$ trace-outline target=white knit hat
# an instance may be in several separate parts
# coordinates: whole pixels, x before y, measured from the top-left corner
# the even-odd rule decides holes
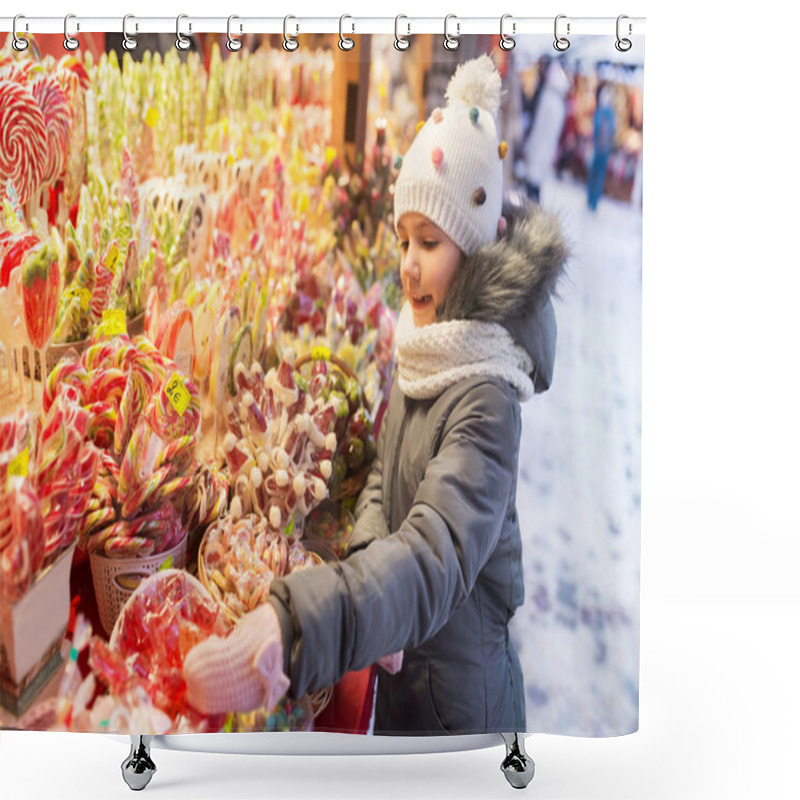
[[[503,159],[507,148],[498,141],[496,118],[500,103],[501,80],[489,56],[483,55],[459,66],[448,84],[445,109],[436,108],[418,133],[402,161],[394,192],[394,217],[395,227],[404,213],[417,211],[441,228],[467,255],[496,238],[502,205]]]

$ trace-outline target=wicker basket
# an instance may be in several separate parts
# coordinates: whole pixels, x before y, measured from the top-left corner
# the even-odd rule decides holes
[[[202,585],[216,601],[220,607],[227,621],[235,625],[242,618],[222,601],[212,586],[212,582],[205,567],[205,549],[208,538],[205,534],[199,548],[197,566],[199,580]],[[333,693],[333,686],[308,694],[315,718],[326,708],[330,701]],[[309,550],[319,564],[325,563],[323,557],[318,553]]]
[[[335,501],[358,496],[364,487],[369,473],[370,465],[366,464],[359,472],[349,476],[342,482],[340,492],[336,495],[330,497]],[[324,348],[324,360],[332,365],[348,378],[356,381],[361,385],[358,377],[351,367],[342,359]],[[315,348],[315,350],[297,358],[295,362],[295,369],[297,370],[320,359],[320,350]],[[361,386],[361,397],[366,410],[372,417],[372,409]]]
[[[187,537],[184,536],[180,543],[170,550],[148,557],[110,558],[100,553],[90,553],[90,566],[101,623],[106,633],[110,635],[120,611],[142,581],[159,570],[171,556],[173,568],[180,569],[186,566]]]

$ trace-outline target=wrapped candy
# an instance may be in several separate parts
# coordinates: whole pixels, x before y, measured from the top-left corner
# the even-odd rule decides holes
[[[216,604],[199,582],[183,571],[166,569],[143,581],[125,605],[117,620],[108,645],[95,636],[90,643],[90,665],[97,676],[109,689],[110,694],[116,698],[139,689],[144,691],[157,709],[166,714],[177,727],[182,717],[188,717],[192,727],[200,731],[204,724],[218,731],[222,726],[225,717],[203,717],[188,705],[185,682],[182,674],[183,662],[188,652],[197,644],[212,635],[226,636],[230,629]]]
[[[74,386],[63,386],[57,395],[43,421],[35,472],[34,485],[40,499],[45,528],[47,564],[53,562],[57,555],[77,539],[95,482],[99,451],[86,439],[92,414],[80,405],[80,394]]]
[[[229,515],[220,519],[208,528],[200,552],[199,574],[211,593],[234,617],[239,617],[266,602],[271,581],[292,571],[323,563],[322,558],[309,550],[299,541],[290,544],[285,537],[271,530],[266,520],[253,513],[236,519]]]
[[[158,320],[159,329],[155,343],[162,353],[175,362],[182,374],[192,376],[194,372],[195,358],[195,341],[192,312],[183,300],[172,304]]]
[[[12,482],[10,489],[3,487],[0,508],[4,518],[0,525],[0,597],[11,603],[18,601],[29,589],[44,561],[46,544],[44,523],[37,495],[27,478]]]
[[[34,348],[40,350],[49,342],[52,336],[56,320],[56,312],[59,293],[60,275],[57,254],[49,245],[43,245],[28,254],[23,264],[22,276],[25,317],[29,337]]]
[[[336,398],[314,397],[306,391],[304,381],[296,382],[293,371],[293,351],[287,351],[278,368],[272,368],[262,380],[260,367],[248,368],[241,363],[233,370],[238,394],[226,407],[228,431],[222,443],[234,493],[230,511],[235,517],[255,511],[265,516],[274,530],[286,532],[296,513],[303,519],[328,496],[327,481],[331,474],[331,460],[336,449],[335,425],[340,401]]]

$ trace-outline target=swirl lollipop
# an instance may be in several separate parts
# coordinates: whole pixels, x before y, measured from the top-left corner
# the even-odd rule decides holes
[[[42,183],[47,186],[55,182],[64,171],[69,145],[69,139],[73,114],[66,95],[56,78],[50,76],[38,78],[32,82],[30,89],[43,114],[47,136],[47,157],[42,176]]]
[[[33,196],[39,187],[45,169],[48,146],[47,132],[44,117],[40,108],[27,86],[7,80],[0,80],[0,195],[5,193],[7,181],[12,179],[23,205]]]

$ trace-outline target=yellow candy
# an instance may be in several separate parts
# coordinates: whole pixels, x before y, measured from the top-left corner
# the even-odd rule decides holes
[[[500,143],[498,150],[500,159],[504,159],[507,153],[508,149],[507,143],[504,141]]]
[[[419,133],[419,131],[423,128],[425,124],[425,120],[420,120],[417,124],[416,128],[416,132]]]

